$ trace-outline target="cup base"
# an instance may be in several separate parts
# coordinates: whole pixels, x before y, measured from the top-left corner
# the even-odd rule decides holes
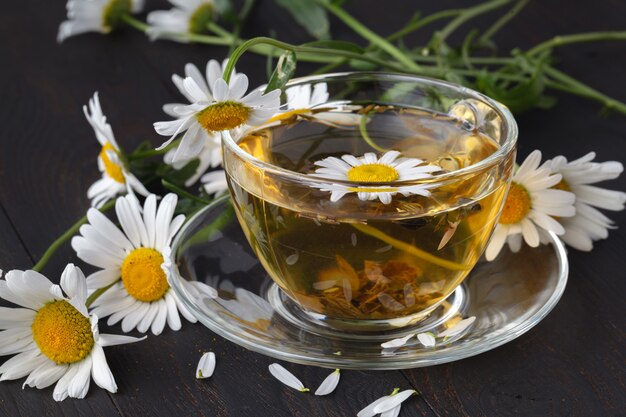
[[[428,332],[441,327],[448,321],[455,320],[467,310],[468,302],[468,296],[467,289],[461,284],[450,296],[424,311],[404,317],[390,319],[376,320],[349,319],[335,318],[316,313],[305,311],[274,283],[267,290],[266,299],[272,306],[275,312],[291,324],[311,332],[339,339],[352,340],[379,338],[386,341],[391,333],[395,335]]]

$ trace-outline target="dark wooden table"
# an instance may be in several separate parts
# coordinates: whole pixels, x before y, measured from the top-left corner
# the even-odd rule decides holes
[[[8,416],[68,415],[131,416],[159,415],[246,416],[352,416],[365,405],[396,387],[417,389],[423,394],[405,403],[401,416],[511,416],[613,416],[626,414],[624,322],[626,212],[610,214],[621,228],[611,231],[610,240],[598,242],[593,253],[570,252],[571,277],[562,301],[544,321],[522,337],[490,352],[454,363],[416,370],[385,372],[345,372],[335,394],[322,398],[300,394],[276,382],[266,370],[271,359],[248,351],[216,336],[199,324],[185,324],[181,332],[166,331],[142,344],[107,348],[107,357],[120,389],[115,396],[93,386],[85,400],[52,401],[52,390],[21,389],[24,380],[0,383],[0,414]],[[88,209],[87,188],[99,175],[95,164],[99,148],[80,109],[95,90],[100,91],[102,103],[119,141],[129,148],[146,139],[161,143],[152,128],[152,122],[163,119],[160,106],[178,96],[170,80],[171,73],[181,73],[186,61],[202,66],[210,58],[223,59],[225,49],[163,42],[151,43],[142,35],[129,30],[109,36],[89,35],[71,39],[63,45],[56,45],[56,31],[65,14],[63,2],[19,1],[3,2],[0,24],[0,269],[29,269],[49,244]],[[563,95],[557,108],[549,111],[534,110],[519,117],[521,157],[538,147],[549,157],[562,153],[573,159],[594,149],[600,160],[626,160],[626,116],[600,117],[598,104]],[[626,3],[620,0],[570,1],[547,0],[530,4],[500,35],[499,47],[530,46],[559,33],[625,29]],[[582,45],[557,51],[563,70],[626,102],[626,42]],[[361,0],[350,5],[357,17],[383,33],[389,33],[412,15],[417,2]],[[270,27],[276,30],[279,38],[299,42],[307,39],[286,14],[270,1],[259,1],[244,34],[267,34]],[[208,380],[195,380],[194,371],[201,352],[212,349],[219,359],[214,377]],[[263,82],[265,59],[247,55],[238,67],[251,76],[252,84]],[[77,262],[66,246],[43,271],[55,281],[67,262]],[[328,370],[285,364],[311,386],[328,375]],[[355,39],[348,29],[333,20],[333,32],[346,39]],[[626,190],[626,176],[607,186]],[[447,7],[460,7],[467,1],[435,2]],[[166,8],[164,2],[148,1],[148,9]],[[427,11],[435,5],[419,4]]]

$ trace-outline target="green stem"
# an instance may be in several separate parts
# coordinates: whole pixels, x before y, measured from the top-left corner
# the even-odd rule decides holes
[[[422,68],[409,71],[404,67],[396,63],[358,53],[343,50],[313,47],[307,46],[298,46],[290,44],[270,38],[264,37],[256,37],[242,43],[232,54],[224,71],[224,80],[228,83],[234,67],[239,58],[249,49],[262,44],[270,45],[283,50],[289,50],[299,54],[304,53],[322,55],[328,55],[369,62],[373,64],[400,72],[421,73],[431,75],[436,75],[438,71],[432,68]]]
[[[595,32],[567,35],[557,36],[550,40],[540,43],[525,53],[529,56],[534,56],[546,50],[553,49],[553,48],[576,43],[600,41],[613,40],[626,40],[626,31],[607,31],[603,32]]]
[[[225,29],[216,23],[215,23],[211,21],[207,24],[207,28],[219,36],[223,38],[229,39],[230,38],[231,40],[235,38],[235,36]]]
[[[480,37],[477,42],[480,45],[484,45],[488,43],[494,35],[512,19],[526,6],[529,0],[520,0],[507,12],[502,16],[490,27]]]
[[[162,179],[161,182],[164,188],[168,190],[173,192],[181,197],[190,199],[199,203],[206,205],[210,204],[210,201],[206,200],[186,191],[185,190],[170,182],[165,179]]]
[[[365,26],[336,4],[328,3],[324,1],[318,1],[318,3],[341,20],[354,31],[372,44],[377,46],[382,50],[386,52],[400,63],[413,70],[419,70],[419,66],[399,49],[392,44],[387,40],[378,35]]]
[[[105,287],[104,287],[97,289],[87,298],[86,302],[86,306],[88,309],[99,296],[100,296],[115,284],[118,281],[115,281],[115,282]]]
[[[124,22],[133,28],[145,33],[150,26],[142,21],[134,18],[133,16],[127,14],[123,14],[121,18]]]
[[[387,40],[391,42],[398,39],[402,38],[411,33],[433,22],[447,18],[457,16],[467,9],[452,9],[435,13],[411,23],[398,31],[387,37]]]
[[[466,22],[477,16],[503,6],[512,0],[493,0],[488,2],[472,7],[466,9],[461,13],[440,31],[437,33],[437,41],[440,45],[457,29]]]
[[[412,245],[388,235],[381,231],[373,227],[366,224],[356,223],[351,223],[351,226],[363,233],[378,239],[396,248],[436,265],[452,270],[465,271],[471,269],[469,265],[464,265],[435,256]]]
[[[376,144],[367,131],[367,123],[369,119],[369,114],[363,114],[361,118],[359,126],[361,135],[367,144],[374,149],[378,151],[383,153],[387,151],[387,149],[381,147]]]
[[[87,222],[87,216],[83,216],[65,232],[60,236],[49,246],[40,259],[33,267],[32,270],[39,272],[44,268],[47,263],[54,254],[64,243],[75,235],[76,235],[80,227]],[[99,209],[102,212],[106,212],[115,205],[115,199],[108,202]]]
[[[566,74],[550,66],[545,66],[545,73],[555,80],[560,81],[564,85],[553,84],[549,84],[551,87],[592,99],[601,103],[607,108],[626,115],[626,104],[618,101],[588,86]]]

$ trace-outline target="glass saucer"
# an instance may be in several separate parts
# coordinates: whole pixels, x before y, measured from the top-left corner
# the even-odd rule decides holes
[[[283,360],[322,367],[348,369],[396,369],[428,366],[458,360],[490,350],[520,336],[541,321],[557,303],[565,288],[568,272],[566,252],[559,239],[551,234],[549,244],[534,249],[526,247],[514,254],[505,248],[494,262],[479,262],[461,287],[425,319],[416,324],[398,329],[364,333],[337,331],[303,312],[286,298],[265,272],[249,245],[238,223],[228,197],[222,197],[203,209],[189,221],[173,242],[172,251],[175,257],[170,276],[170,284],[194,316],[207,327],[223,337],[248,349]],[[407,344],[396,349],[383,349],[381,343],[415,333],[430,332],[437,335],[463,318],[475,316],[475,321],[462,333],[439,339],[434,347],[424,347],[414,336]],[[194,280],[207,285],[190,285]]]

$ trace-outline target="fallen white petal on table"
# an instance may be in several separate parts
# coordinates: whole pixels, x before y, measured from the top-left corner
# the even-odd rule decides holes
[[[301,381],[289,371],[279,364],[274,363],[269,365],[269,370],[272,375],[281,382],[286,385],[301,392],[306,392],[310,390],[304,387]]]
[[[315,392],[315,396],[322,396],[327,395],[333,392],[337,386],[339,382],[340,378],[340,371],[341,370],[337,369],[328,375]]]
[[[205,352],[201,358],[198,364],[196,372],[196,379],[203,379],[211,377],[214,372],[216,364],[215,354],[212,352]]]

